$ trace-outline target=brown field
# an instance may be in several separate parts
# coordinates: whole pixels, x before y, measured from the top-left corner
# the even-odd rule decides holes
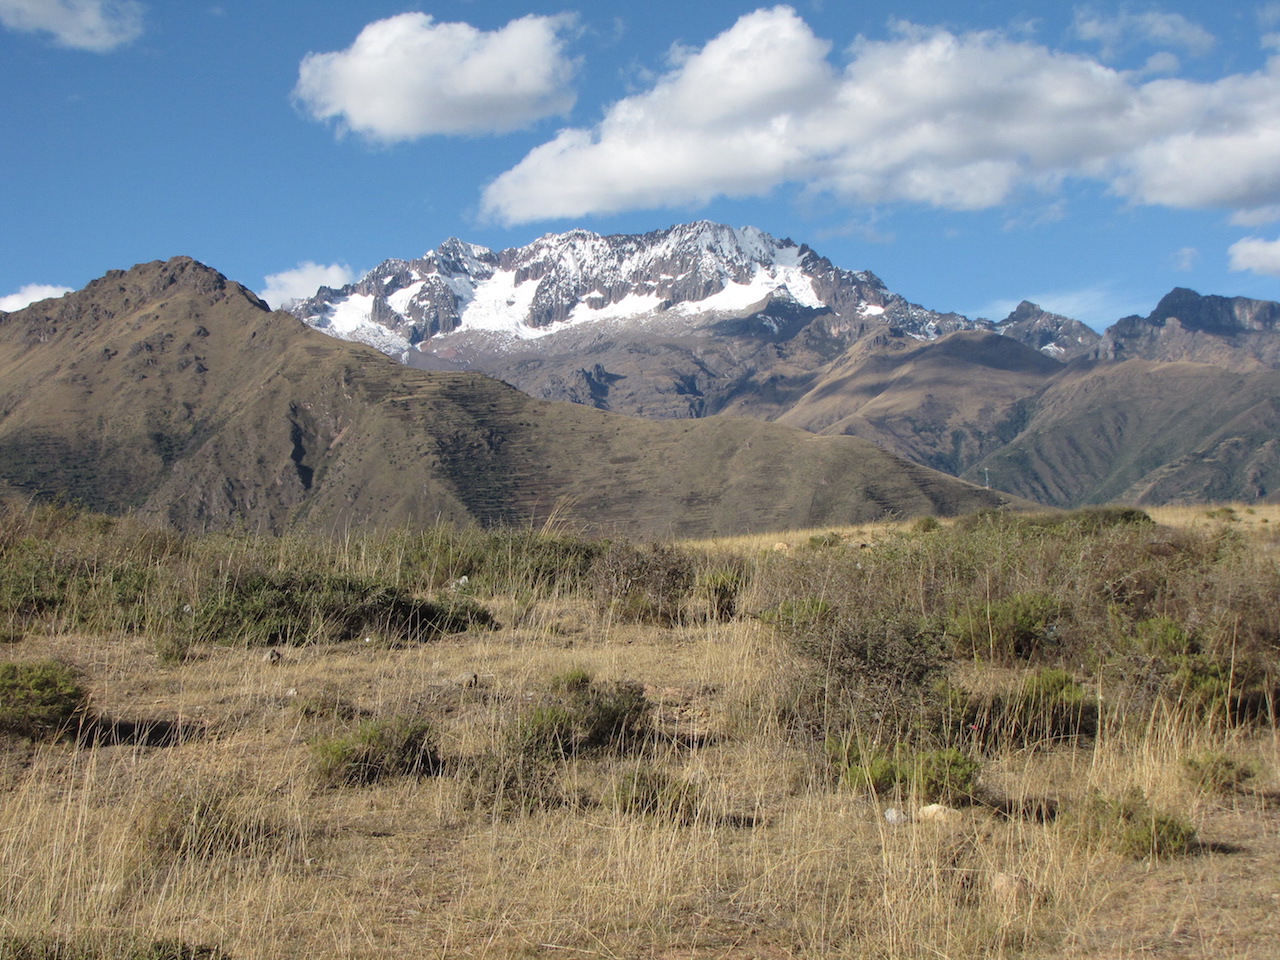
[[[4,739],[0,753],[0,957],[664,958],[1270,958],[1280,956],[1280,742],[1273,722],[1227,722],[1166,697],[1114,716],[1104,708],[1096,735],[1072,743],[1001,745],[982,751],[976,789],[938,823],[913,815],[926,799],[909,789],[877,794],[832,776],[822,740],[797,734],[785,708],[808,664],[762,611],[777,598],[775,580],[823,555],[804,533],[714,544],[714,555],[744,557],[754,576],[734,616],[634,624],[576,590],[476,592],[502,626],[404,646],[360,639],[282,647],[279,662],[265,661],[263,646],[201,644],[182,658],[160,657],[149,633],[23,626],[0,651],[8,661],[58,660],[79,670],[96,714],[119,723],[167,722],[182,731],[173,742]],[[640,683],[654,712],[643,746],[562,755],[538,765],[540,779],[485,794],[466,758],[511,755],[513,733],[531,703],[571,671]],[[438,732],[441,766],[429,776],[386,778],[365,786],[326,784],[318,774],[314,743],[353,730],[365,717],[427,717]],[[1175,856],[1129,856],[1099,838],[1085,813],[1092,799],[1133,794],[1195,828],[1195,839]],[[1248,531],[1238,561],[1274,571],[1269,525],[1280,525],[1280,508],[1234,508],[1238,519],[1205,518],[1205,508],[1153,511],[1165,530],[1230,524]],[[952,657],[946,674],[968,690],[1008,689],[1034,666]],[[857,530],[825,573],[833,584],[855,552],[867,565],[891,542],[921,543],[905,526]],[[615,799],[641,771],[656,771],[684,792],[649,809]],[[1187,774],[1187,759],[1223,756],[1255,773],[1239,782],[1195,783]],[[1114,689],[1096,664],[1070,662],[1057,658],[1103,708]],[[1170,593],[1166,608],[1203,623],[1201,608]],[[880,728],[854,711],[853,733],[870,743]],[[908,810],[909,822],[887,821],[887,808]]]

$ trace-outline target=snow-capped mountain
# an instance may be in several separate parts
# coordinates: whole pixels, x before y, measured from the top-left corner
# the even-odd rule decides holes
[[[819,323],[826,336],[855,340],[871,327],[889,327],[926,341],[962,328],[1002,331],[1000,324],[927,310],[889,291],[872,272],[839,269],[805,245],[777,239],[753,227],[735,228],[702,221],[640,235],[603,236],[584,230],[543,236],[529,245],[497,252],[453,238],[416,260],[387,259],[358,281],[336,290],[327,287],[287,308],[307,323],[332,335],[368,343],[396,356],[415,349],[438,349],[459,334],[485,335],[490,342],[532,341],[602,321],[690,329],[731,318],[758,317],[766,329],[800,314]],[[1037,346],[1055,357],[1079,351],[1073,336],[1064,347],[1040,328]]]

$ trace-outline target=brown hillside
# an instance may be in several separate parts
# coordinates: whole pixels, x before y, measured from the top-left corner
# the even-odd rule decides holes
[[[1134,359],[1119,363],[1080,364],[1069,367],[1036,399],[1026,426],[1009,444],[967,471],[970,477],[982,477],[989,468],[992,484],[1038,501],[1057,505],[1107,502],[1121,500],[1149,503],[1228,499],[1255,500],[1280,484],[1274,461],[1280,421],[1274,400],[1280,393],[1280,371],[1235,372],[1205,363],[1168,363]]]
[[[265,305],[246,289],[187,257],[111,273],[78,292],[0,318],[0,485],[27,495],[67,497],[109,511],[133,510],[192,530],[236,526],[275,531],[302,522],[326,528],[433,521],[497,523],[535,521],[558,511],[595,529],[638,535],[694,535],[858,522],[890,515],[962,512],[998,504],[999,495],[891,456],[852,437],[817,437],[780,425],[726,419],[650,423],[582,407],[538,401],[483,375],[413,371],[367,347],[332,339]]]

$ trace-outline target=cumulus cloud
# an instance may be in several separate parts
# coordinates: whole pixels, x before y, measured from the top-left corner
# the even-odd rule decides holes
[[[15,293],[0,297],[0,311],[11,312],[18,310],[38,301],[51,298],[60,297],[69,292],[71,288],[62,286],[39,284],[26,284]]]
[[[322,285],[337,289],[351,282],[357,277],[348,265],[342,264],[322,265],[306,260],[294,268],[264,277],[265,288],[259,294],[263,300],[277,309],[282,308],[292,301],[313,296]]]
[[[13,31],[50,34],[57,44],[65,47],[105,53],[141,36],[143,5],[133,0],[0,0],[0,24]]]
[[[1267,275],[1280,276],[1280,239],[1271,241],[1253,237],[1239,240],[1228,249],[1230,269],[1234,271],[1247,271]]]
[[[1031,190],[1051,195],[1068,179],[1095,179],[1132,202],[1178,207],[1246,210],[1280,203],[1280,58],[1263,71],[1203,84],[1174,78],[1143,79],[1091,59],[992,32],[955,33],[906,25],[887,41],[857,40],[840,70],[830,60],[831,43],[817,37],[791,7],[779,6],[750,13],[698,50],[679,50],[670,68],[649,89],[615,103],[595,128],[566,128],[488,185],[481,204],[488,216],[510,223],[648,208],[699,205],[717,196],[762,195],[788,182],[853,203],[910,202],[958,210],[993,208]]]
[[[347,50],[309,54],[302,60],[294,96],[316,120],[336,120],[341,128],[387,144],[435,134],[478,134],[506,132],[523,128],[544,117],[565,114],[576,100],[570,86],[576,64],[565,53],[565,36],[574,22],[568,16],[526,16],[488,33],[465,23],[441,23],[424,13],[406,13],[368,24]]]
[[[1194,56],[1205,55],[1215,46],[1216,38],[1202,27],[1180,14],[1152,11],[1137,13],[1125,11],[1109,16],[1086,8],[1075,11],[1074,32],[1083,40],[1100,43],[1103,59],[1111,59],[1122,49],[1134,44],[1143,44],[1164,47],[1177,47]]]

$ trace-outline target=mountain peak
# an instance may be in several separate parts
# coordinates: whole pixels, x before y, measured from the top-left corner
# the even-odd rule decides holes
[[[1175,288],[1160,300],[1156,308],[1146,320],[1152,325],[1163,326],[1171,319],[1177,319],[1180,325],[1185,328],[1220,334],[1227,334],[1250,331],[1271,331],[1280,327],[1280,306],[1271,301],[1260,301],[1242,297],[1203,296],[1188,288]]]
[[[495,252],[452,237],[418,260],[388,259],[358,281],[338,290],[324,290],[289,307],[296,316],[326,333],[368,343],[395,355],[454,334],[487,336],[508,342],[537,339],[597,320],[643,325],[659,321],[673,329],[688,329],[722,320],[769,314],[773,304],[790,317],[796,308],[831,317],[828,333],[844,337],[860,335],[867,323],[891,323],[924,340],[974,324],[964,318],[924,310],[887,291],[875,275],[839,269],[807,247],[752,226],[736,227],[700,219],[643,234],[605,236],[585,229],[545,234],[526,246]]]
[[[1187,288],[1173,288],[1147,317],[1130,316],[1117,321],[1107,332],[1095,351],[1095,355],[1107,359],[1137,358],[1161,361],[1184,361],[1208,363],[1239,371],[1267,367],[1280,367],[1280,303],[1200,294]]]

